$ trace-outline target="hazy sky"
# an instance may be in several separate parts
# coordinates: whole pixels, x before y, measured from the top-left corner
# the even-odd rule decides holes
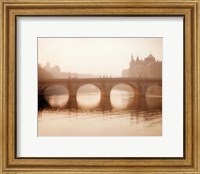
[[[162,60],[162,52],[163,42],[162,38],[38,38],[38,62],[44,66],[48,61],[51,66],[58,65],[62,71],[67,72],[84,73],[88,73],[100,75],[106,74],[109,75],[121,75],[121,70],[128,68],[132,53],[135,59],[138,55],[140,59],[143,59],[151,53],[157,60]]]

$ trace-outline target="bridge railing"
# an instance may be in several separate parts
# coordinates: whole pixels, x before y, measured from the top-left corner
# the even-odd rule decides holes
[[[99,78],[69,78],[53,79],[48,79],[40,81],[39,82],[39,83],[46,82],[60,82],[64,81],[62,82],[71,81],[88,81],[86,82],[93,81],[103,81],[101,80],[110,81],[162,81],[162,78],[152,78],[140,77],[136,78],[128,77],[103,77]]]

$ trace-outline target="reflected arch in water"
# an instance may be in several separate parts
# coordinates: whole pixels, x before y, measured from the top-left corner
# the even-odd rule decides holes
[[[44,98],[47,102],[52,108],[60,108],[58,109],[65,107],[67,104],[69,97],[69,93],[67,88],[63,86],[59,85],[51,85],[44,89]]]
[[[84,109],[89,109],[98,107],[99,103],[100,103],[101,95],[101,91],[99,87],[95,85],[91,84],[87,84],[80,86],[77,91],[77,96],[76,96],[78,107]]]
[[[146,100],[147,110],[162,110],[162,97],[147,97]]]
[[[121,84],[118,84],[112,87],[112,88],[110,92],[110,97],[111,103],[113,108],[117,108],[120,109],[130,107],[128,106],[132,105],[134,98],[135,93],[136,95],[136,90],[137,90],[136,88],[131,86],[131,85],[123,83],[119,83]]]

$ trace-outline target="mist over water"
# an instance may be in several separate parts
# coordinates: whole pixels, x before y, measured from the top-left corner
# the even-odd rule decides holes
[[[126,86],[122,87],[126,89],[120,89],[121,87],[112,88],[110,100],[105,99],[101,101],[101,97],[99,89],[91,85],[91,86],[79,89],[77,96],[77,108],[69,108],[67,101],[69,97],[67,89],[61,88],[57,88],[57,93],[54,88],[46,90],[46,99],[53,108],[45,109],[39,111],[38,128],[38,136],[162,136],[162,97],[159,95],[147,95],[146,98],[139,100],[134,96],[134,92]]]

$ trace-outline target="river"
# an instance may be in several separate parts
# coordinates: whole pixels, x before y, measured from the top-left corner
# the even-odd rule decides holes
[[[44,109],[38,112],[38,136],[162,136],[162,97],[155,95],[147,96],[145,98],[138,100],[133,95],[126,91],[120,90],[113,90],[109,101],[105,99],[104,101],[100,101],[100,96],[98,92],[82,92],[78,94],[77,99],[77,108],[73,109],[66,108],[62,109]],[[59,104],[65,103],[68,96],[66,95],[51,95],[48,99],[50,104],[55,102],[55,100]]]

